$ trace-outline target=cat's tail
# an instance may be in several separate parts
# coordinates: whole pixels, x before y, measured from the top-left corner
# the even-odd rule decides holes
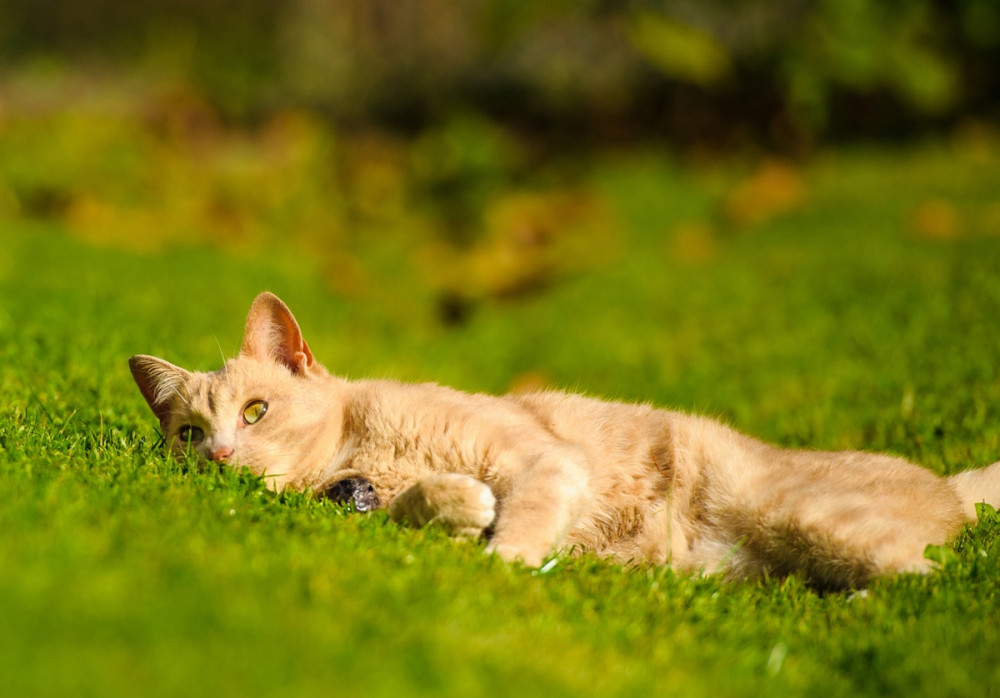
[[[966,516],[971,520],[976,520],[975,504],[985,502],[1000,510],[1000,462],[986,467],[965,471],[948,477],[947,480],[960,496]]]

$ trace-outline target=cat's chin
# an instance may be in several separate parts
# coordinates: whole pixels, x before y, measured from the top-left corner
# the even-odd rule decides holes
[[[348,477],[334,483],[319,493],[321,497],[329,499],[338,504],[344,504],[348,502],[352,502],[356,511],[366,512],[378,509],[380,505],[380,500],[373,486],[367,479],[360,477]]]

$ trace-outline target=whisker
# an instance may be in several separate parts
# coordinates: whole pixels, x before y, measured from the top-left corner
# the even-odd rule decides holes
[[[192,405],[184,395],[179,391],[177,387],[171,386],[172,392],[178,396],[181,400],[189,409],[193,409]]]
[[[222,368],[225,374],[227,384],[231,383],[228,368],[228,362],[225,353],[216,334],[212,336],[215,341],[219,350],[223,365]]]

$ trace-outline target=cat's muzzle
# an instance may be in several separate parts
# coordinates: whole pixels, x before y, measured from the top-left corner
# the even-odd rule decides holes
[[[321,496],[325,497],[336,503],[341,504],[352,502],[356,511],[365,512],[377,509],[380,505],[380,500],[373,486],[368,480],[358,477],[350,477],[338,481],[322,492]]]

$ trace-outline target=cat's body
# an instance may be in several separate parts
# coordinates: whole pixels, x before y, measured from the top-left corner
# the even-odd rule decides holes
[[[412,385],[386,381],[347,381],[328,374],[313,358],[291,313],[275,296],[262,293],[251,308],[240,355],[214,374],[189,373],[153,357],[137,356],[130,361],[135,379],[176,451],[194,447],[206,458],[247,468],[267,478],[271,487],[322,490],[348,477],[368,479],[394,519],[422,525],[436,520],[457,534],[478,534],[491,527],[490,551],[537,566],[556,548],[588,550],[624,561],[647,561],[738,576],[799,571],[819,586],[860,586],[876,574],[928,570],[924,548],[948,541],[974,513],[974,502],[1000,503],[1000,464],[945,479],[899,458],[856,452],[819,452],[782,449],[747,437],[713,420],[680,413],[553,392],[503,396],[469,394],[431,384]]]

